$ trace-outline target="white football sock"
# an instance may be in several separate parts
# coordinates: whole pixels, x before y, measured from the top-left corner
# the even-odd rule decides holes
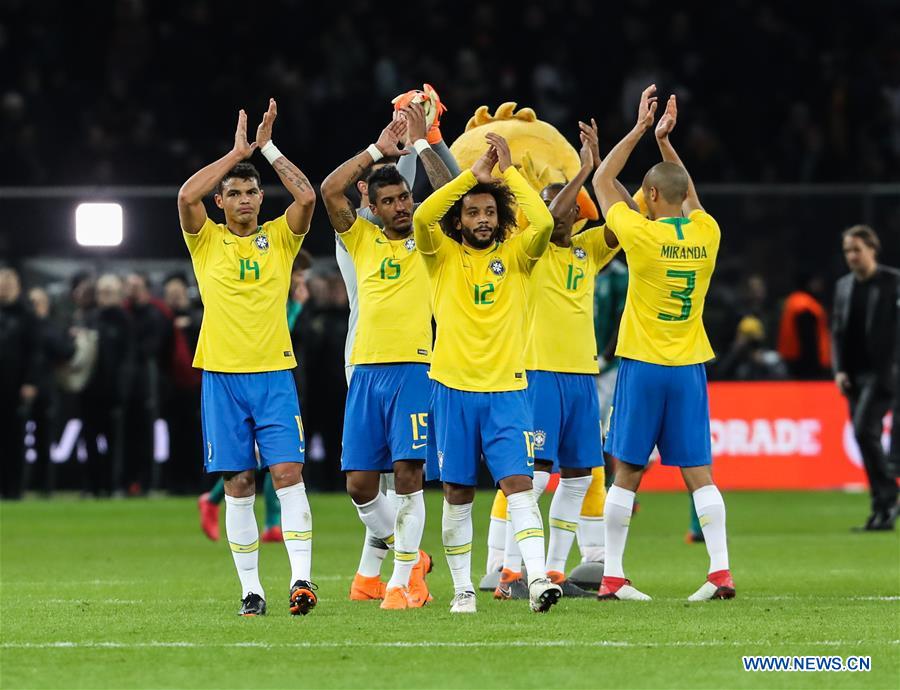
[[[389,548],[393,548],[394,538],[394,526],[396,518],[396,513],[387,497],[379,492],[373,500],[364,504],[354,504],[361,520],[375,538],[382,540]]]
[[[580,514],[577,535],[579,547],[582,557],[582,563],[605,561],[605,526],[603,517],[591,517]]]
[[[383,541],[374,536],[370,529],[366,527],[364,542],[361,552],[359,565],[357,571],[361,575],[365,577],[374,577],[380,575],[383,562],[389,550]],[[380,478],[379,487],[380,492],[386,495],[392,507],[396,512],[396,495],[393,489],[394,483],[393,473],[383,473]]]
[[[604,576],[624,578],[623,558],[635,496],[635,492],[624,489],[614,484],[608,489],[604,510],[606,553]]]
[[[709,573],[729,569],[726,530],[726,514],[724,501],[719,491],[715,485],[707,485],[693,492],[694,505],[699,519],[710,560]]]
[[[384,544],[384,542],[373,535],[370,529],[366,526],[365,539],[361,553],[360,560],[357,572],[364,577],[374,577],[380,575],[382,564],[389,550]]]
[[[533,478],[533,488],[535,500],[539,502],[540,498],[545,491],[551,478],[551,474],[552,473],[540,470],[535,470]]]
[[[550,534],[546,567],[548,571],[564,572],[567,558],[579,524],[579,514],[583,501],[592,479],[590,475],[584,477],[568,478],[561,478],[551,503],[549,512]]]
[[[527,573],[529,583],[537,579],[546,577],[544,550],[544,539],[542,519],[533,491],[524,491],[508,495],[509,516]]]
[[[521,572],[522,568],[522,559],[519,547],[516,541],[514,528],[508,512],[505,524],[504,545],[503,568],[515,572]]]
[[[521,572],[522,568],[522,555],[518,544],[515,537],[516,532],[509,517],[509,512],[507,512],[506,528],[504,538],[503,568],[515,572]],[[533,491],[536,503],[545,490],[549,482],[551,474],[545,471],[538,470],[534,472],[533,485]]]
[[[486,567],[486,573],[492,573],[498,570],[502,567],[504,559],[506,530],[507,520],[491,516],[487,542],[488,552]]]
[[[423,491],[420,490],[410,494],[397,494],[398,509],[396,517],[394,563],[393,573],[387,586],[389,588],[393,587],[408,586],[411,570],[418,561],[420,545],[425,523],[425,505]]]
[[[473,529],[472,524],[472,503],[460,505],[451,505],[444,498],[442,517],[442,539],[445,553],[453,581],[455,594],[469,591],[474,593],[474,588],[471,578],[471,558]]]
[[[312,531],[312,521],[310,507],[304,483],[300,482],[294,485],[277,489],[276,494],[280,500],[282,513],[281,518],[282,524],[283,540],[288,554],[291,567],[291,586],[298,580],[311,581]]]
[[[258,562],[259,532],[254,510],[255,496],[241,497],[232,497],[225,494],[226,511],[225,520],[227,537],[242,588],[242,599],[252,592],[265,599],[265,594],[259,579]]]

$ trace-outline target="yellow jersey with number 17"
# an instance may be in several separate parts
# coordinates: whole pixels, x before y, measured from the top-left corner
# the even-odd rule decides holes
[[[204,309],[203,319],[193,366],[209,371],[231,373],[255,373],[290,369],[296,366],[285,311],[290,285],[292,264],[305,236],[292,233],[284,215],[260,226],[255,234],[245,237],[238,236],[208,218],[197,234],[182,233],[190,254]]]
[[[661,365],[678,366],[706,362],[714,357],[702,320],[704,303],[714,268],[721,237],[719,226],[712,216],[701,210],[694,210],[688,217],[666,218],[650,220],[629,208],[623,201],[611,206],[606,216],[607,225],[617,236],[627,258],[629,279],[625,308],[621,320],[616,352],[617,356]]]

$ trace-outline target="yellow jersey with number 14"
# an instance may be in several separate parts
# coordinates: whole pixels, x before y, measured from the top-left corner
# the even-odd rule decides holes
[[[562,247],[551,243],[546,253],[535,265],[528,287],[528,335],[526,353],[526,367],[529,371],[536,370],[567,373],[598,374],[597,345],[594,333],[593,298],[596,274],[612,259],[618,250],[609,247],[605,240],[605,226],[589,228],[574,236],[570,247]]]
[[[616,235],[627,257],[629,280],[625,307],[621,321],[616,352],[618,356],[661,365],[678,366],[706,362],[714,357],[702,320],[704,303],[709,287],[720,243],[720,229],[714,218],[702,210],[695,210],[686,218],[682,217],[651,220],[632,210],[623,202],[618,202],[609,209],[606,217],[607,225]]]
[[[296,366],[286,316],[286,305],[290,285],[292,264],[305,236],[292,233],[284,215],[260,226],[255,234],[242,238],[208,218],[197,234],[182,233],[190,254],[204,309],[203,319],[193,366],[209,371],[231,373],[254,373],[290,369]]]

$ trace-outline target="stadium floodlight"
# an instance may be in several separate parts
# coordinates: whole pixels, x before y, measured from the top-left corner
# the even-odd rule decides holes
[[[75,216],[75,231],[77,243],[82,246],[117,246],[121,244],[123,237],[123,214],[121,205],[117,203],[80,203],[76,209]]]

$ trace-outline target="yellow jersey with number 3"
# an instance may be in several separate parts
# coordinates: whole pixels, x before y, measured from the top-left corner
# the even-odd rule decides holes
[[[203,319],[193,366],[208,371],[230,373],[254,373],[290,369],[296,366],[286,316],[286,304],[290,287],[292,264],[305,236],[292,233],[284,215],[260,226],[254,234],[242,238],[208,218],[197,234],[182,232],[190,254],[204,309]]]
[[[607,226],[616,234],[627,258],[629,279],[625,308],[621,320],[616,352],[617,356],[656,364],[676,366],[706,362],[714,357],[702,320],[704,302],[711,280],[720,243],[720,229],[713,217],[702,210],[694,210],[688,217],[666,218],[650,220],[629,208],[623,201],[611,206],[606,216]]]
[[[403,239],[389,240],[379,227],[358,215],[352,226],[339,236],[351,257],[356,270],[359,307],[359,318],[349,363],[354,365],[415,362],[428,363],[431,358],[432,339],[430,289],[428,276],[421,258],[417,255],[415,239],[412,234]]]
[[[551,243],[547,251],[535,265],[528,287],[528,333],[526,353],[526,369],[568,373],[598,374],[597,344],[594,333],[593,296],[596,275],[615,255],[618,250],[609,247],[605,240],[605,226],[589,228],[574,236],[570,247],[562,247]]]

